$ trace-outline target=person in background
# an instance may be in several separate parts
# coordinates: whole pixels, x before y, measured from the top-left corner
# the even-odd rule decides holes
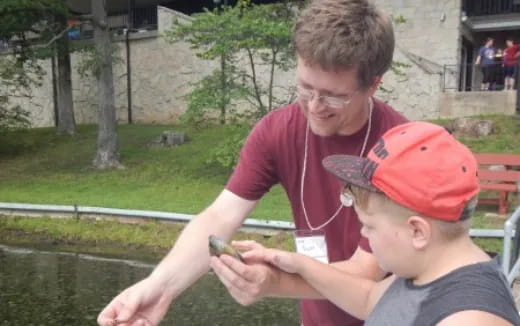
[[[495,81],[495,66],[496,68],[495,57],[496,50],[493,46],[494,40],[491,38],[487,38],[485,44],[479,50],[478,55],[475,62],[475,65],[480,67],[481,69],[483,80],[482,78],[481,89],[484,91],[493,89]]]
[[[518,68],[518,59],[520,56],[520,44],[515,44],[512,38],[508,38],[506,41],[506,48],[504,51],[503,65],[504,69],[504,90],[513,90],[515,86],[516,71]]]
[[[377,9],[370,0],[313,0],[301,15],[294,27],[293,39],[297,62],[296,73],[297,101],[268,114],[253,129],[242,149],[239,161],[225,188],[212,204],[192,220],[185,228],[172,249],[149,276],[118,294],[98,315],[98,325],[157,325],[166,313],[173,300],[209,270],[208,236],[212,234],[227,241],[254,209],[262,197],[278,182],[283,186],[291,205],[295,226],[307,236],[295,239],[304,253],[311,243],[318,249],[316,257],[327,261],[346,273],[369,279],[379,279],[384,276],[369,248],[367,240],[361,236],[359,221],[353,209],[342,205],[331,193],[339,193],[342,184],[323,169],[320,161],[326,156],[337,153],[364,156],[386,130],[407,121],[403,116],[381,101],[373,97],[384,74],[391,65],[395,42],[391,20]],[[242,265],[243,269],[235,275],[229,289],[232,296],[244,303],[250,304],[275,292],[279,295],[302,298],[301,307],[302,322],[305,326],[322,325],[359,326],[363,323],[328,301],[298,275],[283,272],[267,264]],[[273,283],[287,284],[287,288],[269,287]]]

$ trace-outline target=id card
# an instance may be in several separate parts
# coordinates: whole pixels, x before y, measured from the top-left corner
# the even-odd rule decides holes
[[[320,230],[313,231],[311,230],[296,230],[294,233],[296,249],[298,253],[306,255],[327,264],[329,263],[327,245],[325,239],[325,232]]]

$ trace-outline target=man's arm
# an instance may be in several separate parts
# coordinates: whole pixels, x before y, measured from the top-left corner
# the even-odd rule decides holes
[[[248,216],[256,205],[257,201],[246,200],[226,190],[224,190],[209,207],[197,216],[185,227],[174,246],[168,254],[160,263],[153,272],[151,276],[153,278],[162,280],[165,285],[165,290],[171,292],[175,298],[208,271],[209,265],[208,235],[213,234],[225,240],[229,240],[235,231],[239,228],[246,216]]]
[[[211,205],[188,224],[169,253],[155,269],[150,276],[129,287],[116,296],[103,310],[98,317],[98,324],[104,326],[113,325],[122,323],[135,325],[157,326],[167,311],[169,306],[174,299],[209,269],[208,234],[214,234],[227,240],[241,224],[244,219],[255,207],[256,202],[243,199],[226,190],[225,189]]]

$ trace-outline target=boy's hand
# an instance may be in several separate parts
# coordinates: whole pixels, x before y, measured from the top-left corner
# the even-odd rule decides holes
[[[281,250],[265,248],[261,247],[244,253],[244,258],[247,261],[263,261],[277,267],[283,271],[289,273],[301,273],[302,264],[304,263],[304,256],[299,254]]]

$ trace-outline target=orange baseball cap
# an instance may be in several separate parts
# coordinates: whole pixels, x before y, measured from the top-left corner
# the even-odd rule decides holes
[[[395,127],[387,131],[371,150],[366,158],[348,155],[333,155],[326,157],[323,161],[323,166],[335,176],[351,184],[377,192],[381,192],[399,204],[429,217],[447,221],[458,221],[468,201],[480,191],[477,173],[478,165],[471,151],[464,145],[459,142],[441,126],[425,122],[410,122]]]

